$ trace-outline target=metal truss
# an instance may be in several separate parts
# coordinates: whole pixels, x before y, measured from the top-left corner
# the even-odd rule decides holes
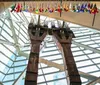
[[[16,62],[21,61],[19,62],[29,59],[29,54],[24,52],[20,47],[24,48],[25,46],[24,44],[24,46],[19,44],[18,39],[19,37],[20,39],[20,35],[18,38],[18,36],[15,31],[17,31],[14,29],[16,29],[13,24],[13,19],[12,19],[10,14],[8,10],[7,14],[8,12],[8,18],[6,19],[5,17],[5,21],[6,20],[8,20],[10,25],[10,28],[12,32],[13,36],[12,35],[14,42],[14,43],[11,42],[7,40],[0,39],[1,46],[2,45],[6,47],[6,49],[7,49],[11,52],[8,46],[7,48],[5,45],[14,46],[16,49],[19,55],[14,54],[17,56],[15,57],[18,57],[23,56],[27,58],[28,59],[26,59],[15,61],[11,59],[11,61]],[[97,35],[97,37],[99,33],[92,34],[91,32],[91,34],[81,35],[77,38],[75,39],[73,39],[72,43],[78,47],[80,47],[85,48],[80,50],[84,51],[84,49],[86,49],[92,51],[93,53],[97,53],[100,54],[100,51],[96,48],[91,47],[87,45],[82,44],[81,42],[77,42],[76,40],[84,39],[85,36],[89,36],[86,38],[90,38],[90,35],[92,39],[93,37],[96,38],[95,36]],[[42,59],[42,57],[39,58],[39,63],[41,63],[45,64],[49,67],[54,67],[60,70],[58,72],[62,71],[60,72],[64,71],[64,69],[63,65],[53,62],[57,60],[57,59],[49,61],[50,60],[45,59],[46,57],[45,55]],[[100,78],[96,76],[91,75],[90,73],[86,73],[81,71],[79,71],[79,73],[81,76],[82,77],[88,79],[88,81],[92,81],[86,85],[92,85],[98,83],[100,83],[99,80],[100,82]],[[17,85],[17,83],[18,83],[20,79],[22,79],[25,74],[26,70],[26,68],[22,71],[18,71],[21,73],[19,77],[15,80],[12,81],[14,81],[13,85]],[[25,66],[27,65],[25,64],[26,65],[21,65],[12,67],[8,67],[11,68]],[[81,31],[84,29],[81,30],[81,27],[77,27],[76,28],[76,29],[79,28],[80,30],[77,30],[75,31],[77,35],[77,31]],[[82,68],[87,67],[90,65],[86,65],[88,66],[78,67],[79,69]],[[89,55],[87,54],[83,53],[85,54],[80,54],[79,56],[85,55]],[[24,19],[26,22],[27,16],[26,18],[24,14]],[[45,48],[47,48],[49,49],[50,47],[50,45],[48,48],[47,46],[45,44]],[[48,67],[41,67],[43,68],[38,68],[40,69],[44,69]],[[15,74],[13,73],[5,74],[7,73],[4,74],[6,75]],[[48,51],[44,51],[44,53],[47,52],[51,52],[52,50]],[[78,61],[78,62],[85,61],[87,60],[80,60],[82,61]],[[51,73],[47,73],[46,75],[50,74]],[[22,29],[20,26],[18,27],[21,29]],[[72,52],[78,52],[76,51],[78,50],[74,51]],[[8,57],[10,56],[6,56],[6,54],[5,53],[5,56]],[[4,23],[6,24],[4,20],[3,24]],[[75,27],[72,27],[72,29],[75,28]],[[54,54],[50,55],[53,56],[54,56]],[[6,82],[8,81],[5,81],[2,83]],[[51,46],[52,48],[53,47],[55,46]],[[15,53],[13,52],[12,52],[13,54]],[[96,65],[95,62],[94,65]],[[8,66],[5,64],[4,64],[4,65]],[[29,23],[28,21],[27,24]],[[95,39],[98,40],[100,39]],[[87,41],[82,41],[85,42]],[[99,43],[94,43],[97,44]],[[27,47],[30,45],[26,46]],[[54,51],[57,49],[53,50]],[[97,58],[92,58],[95,59]],[[86,59],[89,60],[91,59]],[[41,84],[43,83],[38,83]],[[17,22],[16,20],[15,22]],[[29,51],[28,49],[27,51]],[[98,62],[97,64],[99,64]],[[1,71],[0,73],[2,73]],[[15,73],[17,73],[16,71]],[[55,73],[57,73],[56,71]],[[64,79],[63,77],[62,79]],[[29,44],[29,41],[28,42]],[[76,56],[75,57],[76,59]],[[77,61],[76,62],[77,64]],[[45,77],[45,74],[44,75]],[[46,83],[46,80],[45,81]]]
[[[0,39],[0,43],[9,45],[14,46],[17,44],[11,42]]]
[[[13,38],[16,45],[20,44],[18,42],[18,41],[16,33],[14,27],[13,23],[11,19],[11,16],[9,10],[7,10],[8,18],[9,18],[10,28],[11,29]],[[15,47],[18,53],[20,52],[20,50],[19,46],[17,46]]]

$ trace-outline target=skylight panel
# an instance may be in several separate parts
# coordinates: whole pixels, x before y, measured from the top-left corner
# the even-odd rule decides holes
[[[5,85],[11,85],[15,82],[13,81],[8,82],[2,83]]]
[[[9,13],[11,14],[11,18],[14,19],[16,18],[16,20],[20,20],[20,18],[16,12],[12,12],[14,13]],[[14,16],[14,17],[13,18],[13,16]]]
[[[46,83],[41,83],[43,84],[37,84],[40,85],[46,85]]]
[[[57,54],[58,53],[59,55],[59,51],[52,51],[54,52],[50,51],[52,52],[47,52],[39,54],[42,56],[40,57],[45,56],[49,56],[55,54]]]
[[[48,82],[48,85],[59,85],[64,84],[62,85],[67,85],[67,80],[64,78],[54,81],[50,82]]]
[[[100,57],[100,54],[96,53],[91,54],[87,55],[91,58],[95,58]]]
[[[76,57],[74,57],[74,58],[76,62],[81,60],[85,60],[89,58],[85,55],[82,56]]]
[[[6,32],[3,30],[2,29],[2,34],[8,41],[13,42],[14,42],[14,41],[10,35]]]
[[[95,63],[100,63],[100,58],[96,58],[96,59],[91,60]]]
[[[47,67],[47,65],[43,63],[39,63],[39,68]]]
[[[0,19],[0,25],[2,28],[3,23]]]
[[[2,29],[1,25],[0,28],[0,35],[1,35]],[[1,37],[2,36],[0,36],[0,37]]]
[[[90,40],[89,38],[81,39],[76,38],[79,39],[74,41],[79,42],[91,41]]]
[[[74,51],[78,51],[81,50],[77,47],[73,48],[70,49],[74,52]]]
[[[0,63],[0,71],[4,73],[4,74],[8,72],[7,71],[9,70],[9,67],[8,67],[1,62]]]
[[[7,55],[7,56],[11,57],[12,56],[12,52],[11,52],[6,48],[2,45],[0,43],[0,51],[4,53],[4,55],[6,51]]]
[[[63,64],[63,59],[61,60],[60,58],[59,60],[51,61],[56,63],[59,64]]]
[[[38,83],[45,82],[44,76],[38,76],[38,81],[37,79]]]
[[[90,74],[95,76],[100,77],[100,71],[91,73]]]
[[[61,59],[63,57],[60,55],[53,55],[55,56],[50,57],[52,56],[48,57],[44,57],[44,59],[46,59],[50,61],[58,59]]]
[[[98,71],[99,69],[95,66],[87,66],[89,67],[80,68],[79,71],[86,72],[86,73],[94,71]]]
[[[43,71],[45,73],[47,73],[56,72],[60,70],[54,67],[50,67],[48,68],[44,68]]]
[[[84,53],[89,54],[90,53],[94,53],[90,50],[84,50]]]
[[[2,29],[6,30],[12,37],[12,33],[9,27],[11,26],[8,27],[5,23],[2,28]]]
[[[95,42],[93,41],[90,41],[86,42],[82,42],[82,44],[87,45],[91,44],[95,44]]]
[[[94,63],[90,61],[92,60],[88,60],[84,61],[78,62],[76,63],[78,68],[79,67],[80,67],[93,64]]]
[[[0,57],[1,57],[0,61],[1,61],[9,66],[11,66],[13,62],[14,61],[12,61],[4,55],[1,53],[0,52]]]
[[[53,80],[57,79],[64,78],[66,77],[65,72],[58,72],[56,73],[45,75],[47,81]]]
[[[6,75],[3,81],[13,80],[14,75],[13,74],[11,75]]]
[[[95,44],[91,45],[88,45],[93,48],[97,48],[100,47],[99,45]]]
[[[82,51],[77,51],[79,52],[73,52],[73,56],[76,56],[84,54]]]
[[[0,81],[2,81],[2,79],[3,79],[5,75],[0,72]]]
[[[42,75],[43,74],[41,69],[38,69],[38,75]]]

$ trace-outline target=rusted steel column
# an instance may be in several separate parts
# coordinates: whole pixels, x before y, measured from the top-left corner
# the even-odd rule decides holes
[[[65,70],[67,74],[68,85],[81,85],[80,75],[79,74],[75,63],[74,58],[71,51],[71,45],[72,37],[74,37],[74,36],[73,32],[69,29],[61,28],[61,29],[53,31],[53,35],[57,38],[62,47],[64,58]]]
[[[28,32],[30,37],[31,45],[31,50],[28,63],[27,68],[25,81],[25,85],[37,85],[37,79],[38,73],[38,69],[39,55],[40,45],[43,40],[45,37],[47,33],[45,29],[42,28],[42,30],[40,26],[36,26],[35,24],[35,26],[31,23],[30,23],[28,28]]]

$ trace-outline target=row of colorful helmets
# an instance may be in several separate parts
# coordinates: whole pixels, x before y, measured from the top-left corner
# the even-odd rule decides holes
[[[24,4],[20,3],[16,3],[12,5],[11,8],[11,12],[15,11],[16,12],[23,12],[21,11],[29,12],[33,12],[37,13],[42,12],[50,12],[48,13],[57,12],[62,12],[63,11],[68,12],[68,11],[80,13],[87,12],[91,14],[95,14],[99,12],[96,4],[90,3],[75,3],[77,4],[73,3],[75,4],[71,3],[61,3],[63,4],[59,3],[60,4],[56,3],[51,3],[53,4],[49,3],[51,4],[48,3],[44,4],[46,3],[35,4],[37,3],[32,4],[28,4],[22,3]]]

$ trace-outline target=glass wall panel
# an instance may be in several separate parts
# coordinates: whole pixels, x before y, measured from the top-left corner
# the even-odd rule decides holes
[[[1,62],[0,63],[0,71],[4,73],[8,73],[7,72],[9,69],[9,67],[8,67]]]
[[[0,81],[2,81],[2,79],[3,79],[5,75],[0,72]]]
[[[9,66],[11,66],[13,63],[13,61],[9,59],[10,58],[6,56],[1,53],[0,54],[0,58],[1,56],[0,61],[1,61]]]

